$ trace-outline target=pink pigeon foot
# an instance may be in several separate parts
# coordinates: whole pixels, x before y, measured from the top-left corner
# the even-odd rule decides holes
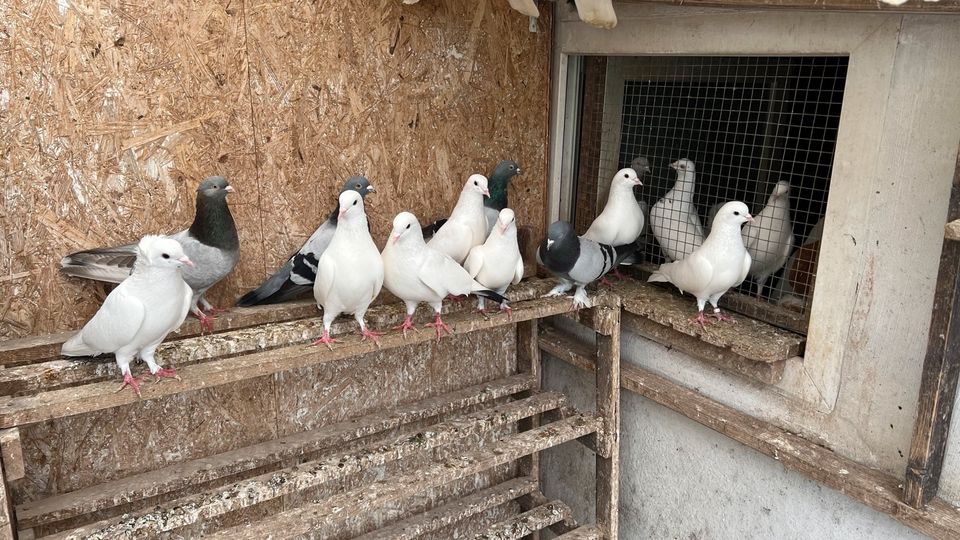
[[[508,320],[512,320],[512,315],[513,309],[510,307],[506,305],[501,305],[500,309],[501,313],[506,311],[508,318]]]
[[[461,303],[467,299],[467,295],[452,295],[452,294],[447,296],[447,299],[457,304]]]
[[[610,287],[614,287],[614,283],[611,281],[605,276],[602,276],[600,280],[600,284]]]
[[[406,331],[409,330],[419,331],[413,323],[412,320],[412,316],[408,315],[404,320],[402,324],[392,328],[395,330],[400,330],[403,332],[403,336],[406,337]]]
[[[362,341],[368,339],[373,342],[379,347],[379,338],[384,334],[368,329],[370,328],[363,327],[361,331]]]
[[[629,280],[630,278],[619,270],[619,267],[615,267],[612,273],[614,277],[621,281]]]
[[[221,313],[225,313],[230,311],[230,308],[219,308],[212,306],[204,311],[208,316],[213,317]]]
[[[312,342],[311,346],[317,346],[321,344],[325,344],[329,350],[333,350],[332,343],[337,343],[340,341],[331,338],[328,331],[324,329],[322,336],[313,342]]]
[[[214,318],[209,316],[202,311],[198,311],[197,315],[196,315],[199,321],[201,330],[201,334],[208,332],[213,334],[214,328],[213,322]]]
[[[442,333],[444,330],[450,335],[454,334],[449,327],[443,322],[440,314],[438,312],[434,323],[428,323],[424,325],[427,327],[431,327],[435,329],[438,343],[441,341]]]
[[[157,372],[152,374],[157,382],[163,378],[172,378],[178,380],[182,380],[174,368],[160,368]]]
[[[119,393],[128,385],[132,387],[138,397],[142,397],[140,390],[139,379],[134,377],[131,374],[127,373],[124,376],[122,385],[115,391]]]
[[[708,324],[712,324],[714,322],[705,317],[703,311],[699,311],[697,316],[689,318],[689,321],[698,323],[704,330]]]
[[[732,322],[730,323],[736,324],[737,322],[733,317],[722,313],[720,309],[716,308],[713,313],[713,316],[719,321]]]
[[[490,312],[491,311],[485,308],[477,308],[476,312],[482,315],[485,319],[489,317],[488,316]]]

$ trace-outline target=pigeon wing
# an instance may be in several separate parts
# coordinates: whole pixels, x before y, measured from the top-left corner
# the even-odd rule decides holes
[[[418,277],[422,283],[443,298],[449,294],[460,295],[468,294],[472,291],[473,280],[469,273],[465,270],[451,258],[433,249],[427,249],[418,273]]]
[[[484,263],[483,245],[479,246],[475,246],[469,253],[465,261],[463,267],[474,280],[483,267]]]
[[[518,257],[514,277],[511,283],[516,284],[522,280],[524,271],[524,266],[523,262],[522,257]]]
[[[324,257],[322,256],[318,262],[317,276],[314,285],[314,293],[317,301],[321,306],[326,302],[332,292],[334,282],[336,273],[336,266],[331,257]]]
[[[98,352],[112,352],[133,341],[141,327],[145,316],[145,308],[141,300],[134,295],[125,287],[117,287],[105,300],[100,309],[81,331],[83,343]]]

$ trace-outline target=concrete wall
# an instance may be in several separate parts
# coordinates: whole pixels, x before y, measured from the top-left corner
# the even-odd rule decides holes
[[[574,54],[847,54],[850,60],[826,220],[806,356],[790,360],[783,381],[771,386],[745,381],[695,359],[630,334],[623,337],[623,358],[698,390],[713,399],[815,440],[854,460],[902,477],[910,442],[948,199],[960,138],[960,17],[911,15],[731,10],[633,4],[622,4],[618,9],[618,27],[607,32],[586,27],[564,5],[559,5],[554,64],[563,68]],[[753,452],[632,396],[624,399],[622,507],[623,538],[668,537],[726,538],[733,535],[799,537],[900,537],[904,530],[884,517],[806,481]],[[955,444],[944,477],[944,496],[960,501],[960,444]],[[570,477],[577,461],[547,460],[546,476]],[[549,371],[555,384],[574,385],[583,375]],[[558,102],[566,99],[565,72],[560,68],[554,91]],[[824,524],[824,529],[794,529],[802,516]],[[660,530],[650,519],[663,511],[672,516]],[[563,139],[563,133],[555,133],[555,148]]]

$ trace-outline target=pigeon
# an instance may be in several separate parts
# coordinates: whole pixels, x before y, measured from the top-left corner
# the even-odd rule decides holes
[[[323,334],[312,345],[326,344],[332,351],[332,343],[338,342],[329,336],[330,327],[334,319],[342,313],[352,313],[359,324],[362,338],[376,342],[381,334],[367,329],[364,317],[368,307],[378,295],[384,282],[384,267],[379,251],[370,235],[362,194],[353,190],[347,190],[339,195],[338,223],[327,248],[319,257],[313,291],[318,306],[323,308]]]
[[[539,18],[539,11],[534,0],[509,0],[510,6],[515,10],[530,17]]]
[[[683,259],[703,243],[704,239],[703,228],[693,202],[695,182],[695,170],[694,163],[687,159],[682,159],[670,164],[678,173],[677,181],[672,189],[654,205],[650,212],[651,229],[665,256],[672,261]]]
[[[571,287],[576,286],[573,301],[575,308],[590,307],[585,289],[586,285],[601,278],[636,250],[636,244],[632,243],[617,247],[598,243],[586,238],[577,237],[571,224],[564,221],[556,221],[549,226],[547,236],[538,248],[537,257],[538,261],[560,280],[559,284],[546,294],[545,297],[559,296],[567,292]]]
[[[719,299],[727,290],[738,285],[744,281],[751,267],[751,257],[744,246],[740,230],[743,223],[752,222],[753,218],[749,213],[747,206],[739,201],[732,201],[723,205],[716,215],[713,229],[703,244],[682,260],[663,264],[648,278],[648,282],[670,282],[682,292],[689,292],[696,297],[698,306],[698,315],[690,320],[700,324],[704,329],[708,321],[703,313],[706,302],[710,302],[714,307],[714,316],[719,320],[734,321],[731,317],[722,314],[718,304]]]
[[[465,261],[464,267],[471,277],[484,287],[503,295],[510,284],[519,283],[523,276],[523,263],[518,244],[514,210],[505,207],[500,212],[494,229],[483,244],[472,248]],[[485,314],[485,298],[481,295],[478,299],[478,311]],[[506,302],[502,302],[500,308],[510,313],[510,308]]]
[[[136,246],[136,261],[131,274],[109,293],[101,307],[82,329],[63,344],[61,353],[66,356],[94,356],[113,353],[123,376],[123,383],[118,391],[129,385],[140,396],[139,379],[132,377],[129,365],[136,355],[146,362],[151,373],[158,379],[162,377],[177,377],[175,370],[160,367],[154,357],[156,349],[168,334],[180,326],[194,303],[195,293],[182,277],[181,268],[185,265],[192,267],[193,263],[177,240],[161,236],[145,236]]]
[[[224,177],[216,176],[205,179],[199,186],[197,191],[195,219],[189,228],[170,236],[181,244],[184,252],[197,265],[182,269],[183,279],[193,290],[191,312],[199,319],[203,330],[213,331],[212,315],[219,311],[203,297],[206,291],[233,271],[239,259],[239,239],[234,221],[226,201],[226,195],[235,191]],[[138,253],[138,243],[121,246],[88,250],[71,254],[60,260],[61,271],[67,275],[100,281],[119,283],[129,277]]]
[[[600,243],[616,247],[637,241],[644,227],[644,215],[633,193],[634,186],[643,186],[638,172],[631,168],[625,168],[617,172],[612,179],[606,204],[602,212],[596,217],[582,237]],[[621,278],[619,272],[615,267],[614,274]]]
[[[402,212],[393,219],[393,229],[382,253],[384,272],[384,283],[388,290],[403,301],[406,306],[406,317],[403,323],[395,329],[403,330],[416,329],[411,320],[419,302],[427,302],[435,311],[435,321],[426,325],[435,329],[438,342],[444,331],[451,333],[449,328],[441,319],[442,300],[449,295],[460,295],[473,294],[504,303],[506,298],[475,281],[468,272],[449,256],[424,242],[419,222],[411,212]]]
[[[783,267],[791,253],[794,242],[793,225],[790,212],[790,184],[784,180],[776,183],[766,205],[753,221],[742,228],[743,242],[753,261],[749,274],[756,282],[756,297],[761,298],[767,279]]]
[[[488,179],[488,184],[490,195],[484,198],[484,211],[487,225],[485,234],[485,238],[489,235],[499,216],[499,211],[508,206],[508,188],[510,180],[515,176],[523,172],[514,160],[502,160],[496,167]],[[440,219],[422,229],[424,237],[429,239],[448,220]]]
[[[237,305],[242,307],[265,304],[281,303],[295,299],[305,294],[312,289],[315,279],[318,260],[329,244],[337,226],[340,207],[339,202],[328,217],[299,250],[288,259],[285,264],[257,288],[247,293],[237,301]],[[352,190],[365,196],[376,191],[365,176],[352,176],[344,184],[340,193]]]
[[[609,29],[614,28],[617,24],[617,18],[613,6],[613,0],[574,0],[580,19],[590,25],[598,28]]]
[[[449,218],[430,240],[427,245],[453,258],[458,264],[462,264],[471,248],[483,243],[485,239],[486,221],[483,204],[483,196],[490,196],[487,178],[479,174],[473,174],[467,180],[462,190],[457,203]]]

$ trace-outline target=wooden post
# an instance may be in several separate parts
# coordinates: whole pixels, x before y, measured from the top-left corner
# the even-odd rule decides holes
[[[518,372],[531,374],[534,378],[534,385],[531,391],[526,392],[521,395],[528,395],[541,389],[541,363],[539,343],[539,331],[537,318],[517,323],[517,332],[516,343]],[[535,479],[539,490],[540,483],[539,476],[540,471],[539,452],[527,455],[519,460],[520,474]],[[521,432],[539,427],[539,414],[519,421],[518,427]],[[527,498],[521,498],[521,508],[524,512],[532,510],[534,507]],[[540,540],[539,530],[525,537],[531,540]]]
[[[928,338],[928,345],[922,373],[917,415],[904,484],[904,502],[916,508],[922,508],[937,494],[960,371],[960,242],[945,239],[942,252]],[[948,214],[948,222],[960,218],[960,161],[956,169]]]
[[[596,391],[597,412],[602,420],[602,429],[597,441],[596,468],[596,522],[605,532],[605,538],[618,539],[619,451],[620,408],[620,307],[601,306],[596,309],[597,334]]]
[[[12,502],[6,478],[6,472],[3,466],[2,459],[0,459],[0,540],[14,540],[17,538],[13,516],[12,507]]]

